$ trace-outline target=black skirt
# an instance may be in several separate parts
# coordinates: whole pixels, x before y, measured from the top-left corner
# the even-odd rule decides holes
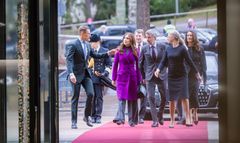
[[[179,99],[187,99],[189,98],[188,89],[188,78],[185,76],[177,78],[172,78],[168,77],[168,81],[169,97],[170,97],[169,100],[172,101],[177,101]]]

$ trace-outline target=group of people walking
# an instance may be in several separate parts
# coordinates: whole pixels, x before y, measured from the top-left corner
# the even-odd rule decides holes
[[[103,85],[96,79],[100,76],[108,76],[110,71],[105,68],[112,66],[112,84],[116,86],[116,90],[118,101],[118,107],[116,115],[112,121],[118,125],[125,124],[125,109],[127,104],[128,122],[129,126],[133,127],[139,124],[143,124],[146,112],[147,100],[149,103],[152,122],[151,127],[157,127],[164,124],[164,119],[163,115],[167,99],[169,99],[170,111],[170,122],[169,127],[173,128],[175,124],[175,110],[177,102],[180,100],[184,111],[185,123],[188,127],[198,123],[197,109],[198,105],[197,98],[198,90],[201,80],[205,85],[206,81],[206,61],[203,49],[199,45],[196,34],[190,30],[186,34],[185,42],[181,37],[179,33],[175,30],[168,33],[168,43],[157,42],[157,34],[155,30],[150,29],[145,32],[141,29],[137,29],[134,33],[126,33],[123,37],[121,44],[115,49],[110,51],[100,46],[100,43],[94,44],[95,41],[99,42],[100,38],[96,35],[90,36],[90,29],[84,25],[79,28],[79,38],[65,45],[67,52],[66,56],[68,73],[73,88],[72,107],[72,128],[77,129],[77,108],[79,95],[81,84],[85,90],[87,96],[84,120],[88,126],[92,126],[92,122],[101,123],[101,117],[103,101],[102,95]],[[147,96],[138,99],[138,88],[140,84],[145,85],[147,92]],[[161,103],[158,111],[156,107],[155,91],[156,85],[160,95]],[[92,72],[88,66],[88,62],[90,57],[94,58],[94,66]],[[109,55],[114,55],[113,66]],[[138,100],[140,100],[140,104],[138,106]],[[89,38],[92,45],[89,44]],[[95,52],[97,48],[99,52]],[[143,40],[145,36],[146,41]]]

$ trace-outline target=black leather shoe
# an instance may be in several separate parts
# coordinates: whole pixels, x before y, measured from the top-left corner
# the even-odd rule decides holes
[[[143,119],[139,119],[139,124],[144,124],[144,120]]]
[[[91,118],[89,117],[86,118],[85,116],[83,119],[83,121],[87,123],[85,124],[90,127],[93,127],[93,125],[91,121]]]
[[[116,121],[117,126],[118,125],[121,125],[123,123],[121,122],[123,121],[120,120]]]
[[[164,123],[164,121],[162,117],[161,119],[159,119],[160,126],[161,125],[165,124]]]
[[[158,127],[158,122],[153,122],[151,126],[152,127]]]
[[[76,123],[72,123],[71,129],[72,128],[73,129],[77,129],[77,127]]]

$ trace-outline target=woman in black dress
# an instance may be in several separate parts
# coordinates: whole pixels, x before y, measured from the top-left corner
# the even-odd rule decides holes
[[[200,76],[192,60],[189,55],[187,48],[185,45],[184,41],[180,36],[180,35],[177,31],[173,31],[168,34],[168,40],[170,44],[170,45],[166,50],[165,54],[158,68],[154,74],[158,77],[160,73],[160,72],[164,67],[168,67],[168,84],[170,100],[170,119],[171,117],[169,128],[173,128],[175,123],[175,116],[174,118],[176,103],[179,97],[181,99],[183,108],[184,110],[186,121],[186,126],[192,126],[191,122],[190,121],[189,104],[188,85],[188,78],[187,71],[185,63],[185,61],[189,64],[191,69],[194,73],[197,78],[200,79]]]
[[[190,30],[186,34],[185,42],[189,52],[190,56],[192,59],[197,69],[202,77],[204,85],[206,85],[206,77],[207,79],[206,71],[207,67],[206,66],[206,60],[204,51],[200,46],[197,37],[196,33]],[[198,105],[198,94],[200,82],[199,82],[194,73],[192,70],[190,70],[188,76],[189,94],[190,112],[190,117],[191,123],[198,124],[198,117],[197,113]]]

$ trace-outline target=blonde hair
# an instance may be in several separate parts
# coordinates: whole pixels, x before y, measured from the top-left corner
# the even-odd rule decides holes
[[[177,30],[172,30],[174,31],[169,32],[169,34],[173,35],[175,39],[176,40],[180,43],[178,44],[184,45],[186,48],[186,45],[184,39],[183,40],[180,34]]]

